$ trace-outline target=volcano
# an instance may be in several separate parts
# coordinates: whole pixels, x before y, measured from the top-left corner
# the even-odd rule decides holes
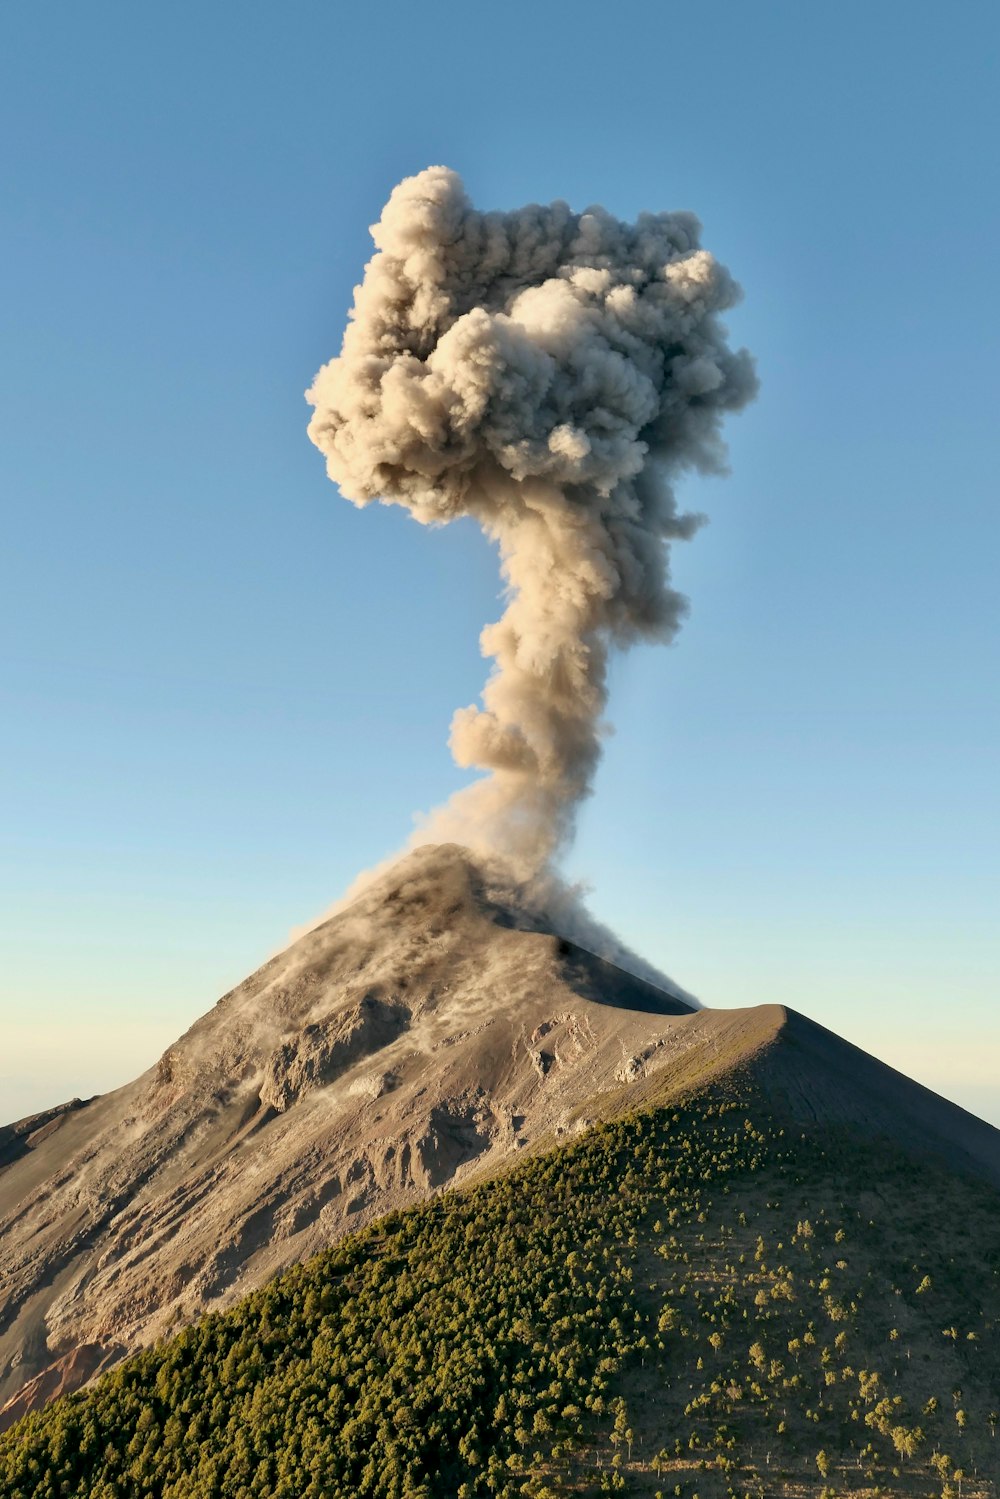
[[[654,983],[562,936],[531,902],[457,845],[419,848],[381,875],[352,903],[279,954],[223,998],[138,1079],[111,1094],[62,1106],[0,1130],[0,1397],[5,1425],[208,1311],[226,1308],[276,1274],[373,1219],[465,1183],[498,1175],[518,1158],[568,1142],[596,1123],[748,1075],[804,1127],[836,1125],[1000,1185],[1000,1132],[778,1004],[738,1010],[706,1010],[666,981]]]

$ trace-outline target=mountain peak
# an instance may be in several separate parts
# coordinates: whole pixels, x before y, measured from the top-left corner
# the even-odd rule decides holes
[[[486,858],[457,843],[420,845],[389,865],[383,865],[358,880],[335,914],[315,925],[305,937],[318,933],[317,942],[336,941],[340,922],[357,939],[362,932],[358,923],[371,922],[373,938],[380,935],[392,943],[401,929],[416,925],[423,934],[445,931],[456,933],[482,921],[497,928],[554,936],[665,993],[673,1008],[698,1009],[697,1001],[647,961],[627,948],[612,931],[594,919],[583,903],[580,890],[550,871],[525,882],[500,858]]]
[[[653,983],[583,911],[573,892],[555,883],[527,888],[462,848],[448,844],[419,848],[366,882],[339,911],[273,957],[217,1003],[142,1076],[116,1092],[12,1126],[0,1140],[0,1402],[8,1420],[209,1309],[221,1307],[370,1219],[506,1166],[623,1110],[677,1100],[747,1067],[790,1117],[897,1135],[971,1170],[997,1171],[997,1133],[776,1004],[735,1011],[697,1009],[664,980]]]
[[[220,1306],[364,1220],[511,1159],[600,1114],[600,1101],[667,1056],[672,1031],[700,1013],[672,988],[626,970],[613,938],[585,916],[573,892],[554,881],[526,889],[498,866],[450,844],[422,847],[371,878],[340,910],[272,958],[219,1001],[132,1084],[72,1110],[53,1111],[44,1129],[11,1129],[7,1164],[0,1172],[0,1276],[7,1296],[0,1317],[0,1401],[58,1365],[62,1385],[211,1306]]]

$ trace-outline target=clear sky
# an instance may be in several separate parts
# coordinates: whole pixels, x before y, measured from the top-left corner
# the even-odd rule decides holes
[[[81,3],[38,1],[0,14],[0,139],[2,147],[0,488],[3,492],[0,1117],[121,1084],[367,867],[403,843],[413,819],[462,783],[445,746],[450,715],[482,686],[478,631],[499,612],[496,560],[471,523],[431,534],[382,506],[359,513],[339,498],[306,436],[305,386],[334,352],[383,200],[397,180],[433,162],[455,166],[481,208],[560,198],[620,213],[691,207],[747,294],[729,324],[758,357],[761,398],[730,424],[731,477],[686,484],[683,499],[712,521],[675,559],[692,615],[672,649],[639,648],[615,666],[611,713],[616,729],[567,869],[591,883],[593,910],[709,1005],[786,1002],[1000,1124],[999,516],[997,474],[1000,10],[993,1],[788,3],[457,4]]]

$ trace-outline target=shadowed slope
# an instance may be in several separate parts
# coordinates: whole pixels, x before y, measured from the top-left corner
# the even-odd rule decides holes
[[[759,1060],[756,1073],[764,1090],[781,1094],[793,1117],[805,1125],[848,1126],[869,1139],[887,1138],[911,1152],[935,1155],[955,1169],[974,1174],[1000,1186],[1000,1132],[996,1128],[892,1068],[794,1010],[787,1010],[785,1023],[771,1048]]]

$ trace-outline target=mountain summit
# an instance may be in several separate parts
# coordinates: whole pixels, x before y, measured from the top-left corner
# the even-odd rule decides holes
[[[201,1313],[229,1305],[276,1273],[373,1218],[475,1177],[495,1174],[524,1153],[550,1146],[634,1105],[676,1098],[747,1067],[804,1122],[832,1121],[944,1157],[953,1165],[1000,1183],[1000,1133],[779,1005],[732,1011],[698,1009],[681,991],[655,985],[557,934],[531,902],[455,845],[420,848],[378,878],[352,903],[279,954],[222,999],[136,1081],[108,1095],[56,1109],[0,1130],[0,1396],[5,1424]]]

